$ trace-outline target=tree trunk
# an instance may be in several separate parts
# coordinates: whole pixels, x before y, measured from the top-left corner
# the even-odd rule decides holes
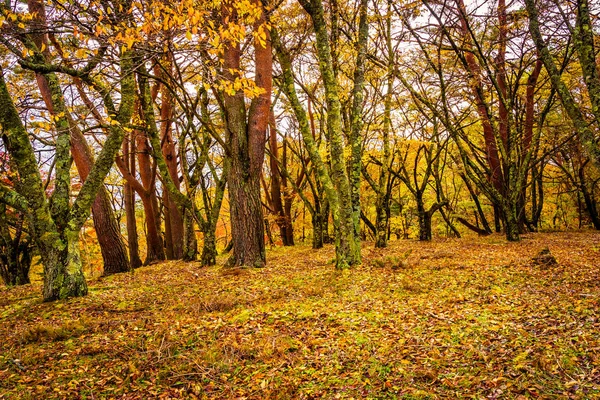
[[[504,207],[503,213],[504,217],[506,239],[509,241],[519,241],[520,239],[519,223],[518,210],[518,206],[516,202],[508,204]]]
[[[360,0],[358,8],[359,17],[358,36],[356,46],[357,54],[353,80],[351,119],[349,142],[351,153],[351,160],[348,174],[349,176],[350,193],[352,209],[352,216],[354,228],[353,237],[354,242],[353,246],[355,255],[354,263],[360,264],[360,244],[361,236],[360,232],[361,208],[360,194],[363,148],[362,142],[363,116],[363,111],[365,80],[365,73],[368,41],[369,37],[368,30],[369,25],[367,20],[368,8],[368,0]]]
[[[432,217],[429,213],[425,211],[425,212],[418,212],[419,226],[419,241],[431,241],[432,237],[432,230],[431,221]]]
[[[600,166],[600,146],[596,135],[593,130],[585,119],[581,109],[562,80],[561,73],[557,67],[545,41],[544,40],[540,31],[538,15],[538,11],[534,0],[525,0],[526,9],[529,19],[529,30],[538,51],[543,62],[553,87],[558,94],[565,110],[575,127],[579,135],[579,140],[586,149],[592,158],[596,166]],[[587,71],[592,71],[592,64],[589,59],[590,50],[590,46],[588,42],[589,38],[583,37],[578,37],[576,41],[576,46],[580,51],[580,61],[584,63],[584,69]],[[596,104],[600,105],[600,84],[597,89],[589,93],[592,101],[598,100]],[[585,83],[597,81],[597,72],[592,76],[584,73]],[[579,20],[578,25],[582,23],[586,26],[587,22]],[[588,8],[584,6],[584,9],[579,9],[580,13]],[[600,107],[594,110],[600,112]],[[595,52],[591,47],[591,53]],[[579,2],[582,6],[584,2]],[[589,34],[594,34],[590,30]],[[585,53],[581,53],[582,49]]]
[[[264,235],[264,222],[262,214],[262,206],[260,196],[260,182],[258,176],[248,176],[246,166],[234,159],[232,163],[228,179],[230,202],[230,208],[233,249],[234,255],[227,264],[231,266],[263,267],[266,262]]]
[[[392,5],[391,0],[388,0],[388,14],[386,18],[386,47],[388,60],[387,71],[386,93],[384,100],[384,109],[382,137],[383,147],[383,155],[377,191],[376,208],[376,237],[375,248],[383,248],[387,247],[389,226],[390,204],[390,185],[388,183],[389,178],[390,156],[391,107],[392,103],[394,75],[393,77],[394,66],[394,58],[395,54],[392,45],[392,40],[391,11]]]
[[[164,244],[159,230],[160,228],[159,221],[157,220],[158,214],[155,209],[155,194],[152,192],[141,196],[145,214],[146,228],[146,243],[147,247],[146,258],[143,264],[148,265],[165,259]]]
[[[145,213],[147,253],[144,263],[146,265],[166,259],[163,241],[160,232],[160,216],[158,212],[158,201],[155,190],[156,169],[152,167],[150,160],[151,151],[146,134],[140,131],[136,131],[135,140],[136,140],[137,156],[140,176],[144,190],[143,193],[138,193],[141,198]]]
[[[43,245],[40,252],[44,267],[44,274],[43,297],[44,301],[51,301],[73,297],[83,296],[87,294],[87,285],[83,273],[79,247],[79,242],[78,233],[70,232],[66,232],[62,237],[56,233],[52,235],[61,245],[57,247],[55,243],[50,243],[49,239],[42,239]]]
[[[126,217],[127,237],[128,242],[130,263],[132,268],[138,268],[143,264],[139,256],[139,250],[137,226],[135,207],[135,193],[130,183],[127,180],[124,185],[124,204]],[[135,144],[130,135],[128,134],[123,143],[123,152],[125,161],[128,165],[129,171],[136,171],[135,152]]]
[[[417,213],[419,228],[419,241],[429,241],[432,239],[431,224],[431,214],[425,210],[424,202],[422,196],[416,196],[415,200],[417,204]]]
[[[334,243],[334,239],[331,236],[329,232],[329,224],[330,206],[328,200],[325,198],[322,203],[322,214],[321,218],[322,224],[321,223],[322,228],[323,242],[325,244],[330,244]]]
[[[330,147],[331,163],[331,181],[335,188],[336,196],[331,196],[331,190],[327,188],[331,211],[336,231],[336,268],[342,269],[361,264],[360,241],[355,232],[354,213],[351,190],[351,184],[346,167],[344,155],[344,146],[342,134],[341,105],[339,94],[339,84],[334,73],[332,58],[332,52],[327,31],[327,24],[325,20],[323,5],[321,0],[308,1],[300,0],[302,7],[308,12],[311,17],[316,39],[317,58],[319,59],[319,67],[323,81],[327,106],[327,130]],[[322,180],[324,185],[329,186]],[[306,137],[303,135],[306,144]]]
[[[595,229],[600,231],[600,218],[598,214],[597,208],[597,204],[586,184],[584,172],[584,165],[579,170],[578,175],[579,181],[579,185],[581,188],[581,193],[583,197],[586,208],[587,213],[589,216]]]
[[[12,237],[7,220],[7,213],[6,206],[0,202],[0,276],[7,287],[28,284],[30,283],[29,274],[32,259],[31,254],[32,249],[30,244],[22,238],[24,217],[21,213],[18,217],[14,237]]]
[[[269,31],[264,28],[265,38],[262,44],[257,36],[254,41],[255,81],[257,86],[265,91],[252,100],[247,114],[243,90],[238,90],[231,94],[226,91],[223,99],[228,143],[231,160],[231,167],[227,179],[229,188],[233,253],[228,263],[229,266],[263,267],[266,263],[263,214],[260,190],[260,177],[262,169],[271,101],[272,75],[272,55]],[[224,77],[230,82],[236,81],[236,73],[241,67],[241,47],[239,43],[229,41],[224,46]],[[224,4],[222,9],[224,27],[237,20],[237,12]],[[254,30],[262,29],[265,22],[264,9],[255,24]]]
[[[312,249],[318,249],[322,248],[324,244],[323,229],[323,216],[318,210],[313,213],[312,218],[313,235],[312,242]]]
[[[106,189],[102,187],[92,207],[92,215],[94,224],[104,263],[104,275],[129,271],[130,266],[125,245],[121,236],[120,230],[113,212]]]
[[[177,189],[180,190],[180,183],[177,162],[177,152],[173,138],[172,131],[172,109],[173,99],[169,89],[163,83],[161,86],[161,136],[162,152],[168,167],[169,173]],[[165,190],[163,196],[163,203],[165,207],[165,237],[167,253],[167,258],[172,259],[183,259],[183,247],[184,225],[181,211],[171,195]],[[168,60],[166,68],[171,69],[171,64]]]
[[[201,255],[201,260],[202,266],[209,266],[216,265],[216,258],[217,254],[216,243],[215,230],[213,226],[206,229],[204,233],[202,254]]]
[[[282,187],[281,176],[278,163],[278,145],[274,113],[270,111],[269,138],[268,142],[270,154],[269,160],[271,183],[270,187],[271,197],[271,205],[276,217],[276,223],[279,228],[281,240],[284,246],[293,246],[293,234],[288,230],[291,230],[291,221],[287,217],[282,197],[281,188]]]
[[[183,254],[182,259],[185,261],[194,261],[197,259],[198,251],[198,247],[195,229],[194,228],[194,219],[191,210],[186,209],[184,213],[184,224],[183,249]]]

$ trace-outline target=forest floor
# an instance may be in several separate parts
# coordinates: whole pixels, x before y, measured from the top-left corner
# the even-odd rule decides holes
[[[275,248],[268,252],[268,267],[256,270],[229,270],[219,266],[201,269],[198,263],[171,262],[140,268],[132,274],[120,274],[90,281],[88,297],[50,303],[41,303],[40,282],[20,288],[0,289],[0,399],[103,398],[143,399],[154,398],[288,399],[343,398],[401,399],[476,398],[487,399],[568,398],[585,399],[600,398],[600,234],[591,232],[527,234],[520,243],[508,243],[501,237],[435,240],[429,244],[406,240],[392,241],[387,250],[374,250],[369,242],[363,245],[364,266],[340,272],[332,268],[333,248],[314,250],[307,247]],[[547,246],[556,258],[558,265],[537,265],[532,258]]]

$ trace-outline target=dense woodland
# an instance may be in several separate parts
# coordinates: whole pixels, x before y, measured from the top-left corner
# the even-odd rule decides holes
[[[43,265],[43,299],[48,301],[86,295],[85,265],[96,262],[104,276],[167,260],[200,261],[203,266],[215,265],[218,253],[228,252],[227,267],[262,267],[269,263],[265,248],[306,243],[317,249],[333,243],[337,270],[361,265],[361,247],[385,248],[390,240],[487,235],[502,232],[507,241],[517,241],[528,232],[587,228],[600,229],[599,198],[600,71],[597,51],[600,7],[595,1],[452,1],[333,0],[113,1],[9,0],[0,5],[0,129],[0,273],[6,286],[27,284],[31,266]]]
[[[420,0],[409,2],[390,0],[3,0],[0,9],[0,277],[0,399],[208,399],[600,399],[600,63],[600,2],[596,0]]]

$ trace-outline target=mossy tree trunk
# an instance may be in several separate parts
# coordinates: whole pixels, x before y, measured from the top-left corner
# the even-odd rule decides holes
[[[289,56],[277,38],[276,47],[278,58],[283,71],[282,83],[281,88],[289,99],[300,126],[300,130],[312,162],[315,167],[329,202],[335,231],[336,257],[336,267],[341,269],[360,264],[360,237],[356,235],[350,178],[346,169],[346,162],[344,156],[344,144],[342,132],[341,109],[338,81],[334,70],[332,52],[323,6],[321,0],[300,0],[300,4],[311,17],[313,29],[316,36],[317,57],[319,62],[319,67],[325,90],[327,109],[327,135],[331,158],[331,174],[327,169],[320,155],[314,138],[312,137],[306,112],[300,103],[294,85],[294,79]]]
[[[367,62],[367,46],[369,37],[367,16],[368,6],[368,0],[360,0],[358,12],[359,16],[358,35],[356,45],[357,54],[356,59],[353,80],[351,118],[349,141],[350,150],[351,154],[349,172],[350,194],[352,206],[352,216],[354,228],[353,245],[355,256],[355,263],[361,263],[360,247],[361,235],[360,231],[361,211],[360,191],[361,187],[361,178],[363,150],[363,138],[362,134],[363,126],[363,108],[365,88],[365,73]],[[332,95],[331,100],[335,99]]]
[[[535,0],[525,0],[526,9],[529,19],[529,30],[552,84],[558,95],[567,114],[571,120],[579,136],[579,140],[589,153],[596,166],[600,166],[600,147],[598,139],[593,130],[586,120],[582,111],[567,87],[561,78],[561,74],[547,45],[542,36],[538,14],[538,10],[535,4]],[[578,5],[578,17],[577,28],[578,34],[574,41],[580,57],[580,62],[584,72],[584,76],[591,100],[595,107],[593,111],[600,111],[600,86],[598,80],[597,66],[592,65],[595,59],[594,54],[593,42],[589,42],[591,37],[593,41],[593,32],[588,24],[589,11],[585,0],[579,0]],[[598,118],[598,114],[594,115]]]
[[[191,210],[186,209],[184,213],[184,230],[182,248],[182,259],[185,261],[194,261],[197,259],[198,251],[198,246],[195,229],[194,218]]]
[[[132,66],[131,59],[126,53],[121,56],[121,105],[117,113],[107,93],[104,98],[110,117],[116,121],[109,129],[109,134],[98,156],[72,205],[70,205],[70,168],[71,164],[69,124],[63,113],[60,118],[55,118],[56,138],[56,166],[54,191],[48,200],[38,167],[33,147],[23,124],[15,107],[4,78],[4,73],[0,68],[0,123],[3,128],[3,140],[11,159],[15,166],[21,183],[18,188],[22,202],[26,204],[27,216],[31,234],[39,250],[44,268],[43,296],[45,301],[49,301],[87,294],[87,286],[83,274],[78,240],[80,230],[91,212],[91,208],[106,176],[113,164],[115,156],[121,146],[124,134],[123,126],[130,121],[133,107],[134,83],[131,74]],[[33,65],[35,73],[51,70],[51,66],[45,65],[43,56],[36,50]],[[60,104],[57,97],[62,95],[56,79],[49,75],[48,82],[53,99],[53,104]],[[62,110],[55,109],[59,116]]]
[[[389,228],[391,186],[389,170],[390,166],[391,107],[392,103],[394,77],[393,72],[395,64],[395,53],[392,46],[391,9],[391,0],[388,0],[388,14],[386,18],[386,28],[385,32],[386,36],[387,65],[386,92],[384,98],[384,110],[382,136],[383,153],[382,156],[378,182],[376,189],[376,220],[375,224],[376,230],[376,234],[375,248],[383,248],[387,247],[388,234]]]
[[[88,177],[91,167],[94,163],[94,157],[83,134],[72,117],[67,107],[55,72],[36,73],[37,84],[47,109],[52,116],[63,120],[59,123],[67,126],[70,134],[70,149],[82,182]],[[104,274],[110,274],[129,271],[130,267],[126,249],[112,207],[108,193],[102,185],[92,206],[92,216],[103,260]],[[30,46],[36,45],[31,50],[46,48],[39,55],[43,62],[47,62],[50,46],[47,36],[46,17],[44,4],[38,0],[28,0],[29,10],[33,16],[32,24],[37,28],[36,33],[31,35],[32,39]]]

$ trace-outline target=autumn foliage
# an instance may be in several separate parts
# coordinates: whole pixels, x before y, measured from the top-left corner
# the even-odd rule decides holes
[[[599,10],[597,2],[514,1],[272,0],[29,0],[0,2],[0,279],[0,399],[7,398],[307,398],[600,398],[597,267],[600,220],[600,115]]]

